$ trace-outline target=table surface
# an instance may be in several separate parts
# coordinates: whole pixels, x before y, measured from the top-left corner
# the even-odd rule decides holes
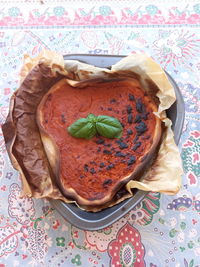
[[[186,112],[186,118],[179,146],[183,164],[184,172],[182,187],[179,193],[174,196],[169,196],[158,193],[149,193],[142,202],[125,216],[110,226],[102,230],[92,232],[78,229],[66,221],[52,208],[47,200],[39,200],[24,198],[20,199],[21,183],[18,172],[12,167],[6,152],[1,130],[0,133],[0,267],[21,266],[43,266],[47,267],[66,266],[101,267],[114,266],[139,267],[195,267],[200,266],[200,133],[200,100],[199,93],[200,81],[199,77],[200,63],[200,4],[196,1],[124,1],[41,1],[21,0],[19,1],[0,1],[0,62],[0,123],[4,123],[8,110],[10,97],[19,85],[18,73],[22,65],[23,54],[27,53],[34,57],[44,48],[54,50],[64,54],[73,53],[106,54],[121,54],[125,55],[138,51],[144,51],[149,54],[175,79],[184,97]]]

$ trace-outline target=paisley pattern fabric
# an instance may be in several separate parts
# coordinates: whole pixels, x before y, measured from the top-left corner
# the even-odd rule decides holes
[[[177,83],[184,97],[186,113],[186,117],[179,147],[183,163],[184,172],[181,191],[175,196],[168,196],[150,192],[139,204],[123,217],[111,225],[101,230],[95,231],[86,231],[76,228],[62,218],[51,206],[47,200],[39,200],[20,197],[21,183],[18,172],[13,169],[6,152],[3,136],[0,129],[0,267],[21,266],[42,266],[53,267],[62,266],[105,267],[109,266],[130,267],[200,267],[200,195],[199,191],[200,183],[200,59],[200,5],[198,1],[174,1],[170,0],[157,1],[119,1],[66,1],[23,0],[19,2],[13,1],[2,1],[0,12],[0,123],[4,122],[8,112],[10,97],[19,85],[19,73],[23,60],[23,55],[27,53],[35,57],[44,48],[54,50],[64,54],[74,53],[127,55],[136,51],[145,51],[169,73]]]

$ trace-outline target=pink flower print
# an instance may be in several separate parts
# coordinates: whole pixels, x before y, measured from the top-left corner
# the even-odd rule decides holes
[[[140,235],[138,231],[128,223],[126,223],[119,231],[117,235],[117,238],[111,241],[108,247],[108,252],[111,259],[111,261],[110,265],[113,266],[119,267],[128,266],[139,267],[143,267],[145,266],[144,257],[144,247],[141,241]]]
[[[157,48],[162,49],[164,55],[171,53],[177,56],[177,57],[181,57],[182,55],[182,51],[180,47],[179,48],[178,43],[177,41],[179,37],[179,33],[178,30],[174,30],[176,31],[171,32],[169,36],[165,37],[162,37],[162,38],[154,42],[154,44]]]
[[[195,145],[193,141],[187,140],[183,145],[183,147],[187,147],[185,148],[189,147],[193,147]]]
[[[187,175],[188,181],[189,179],[189,184],[192,185],[196,185],[197,183],[197,179],[196,174],[195,176],[193,172],[189,172]]]
[[[198,164],[200,161],[200,154],[197,152],[196,152],[192,154],[192,163],[194,164]]]
[[[60,225],[59,221],[57,220],[56,219],[53,223],[53,226],[52,226],[54,230],[57,230]]]
[[[179,64],[188,64],[188,57],[192,58],[196,55],[197,55],[200,49],[199,48],[199,42],[200,40],[195,38],[195,35],[190,35],[189,31],[177,30],[173,30],[175,31],[164,31],[160,32],[160,38],[154,42],[154,48],[157,52],[156,56],[157,56],[161,64],[165,63],[164,67],[165,67],[170,63],[172,63],[175,67]],[[195,46],[194,44],[195,41]]]
[[[200,131],[194,131],[190,133],[195,139],[198,139],[200,136]]]

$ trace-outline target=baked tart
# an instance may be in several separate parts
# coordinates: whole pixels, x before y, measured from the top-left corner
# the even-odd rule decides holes
[[[87,206],[96,207],[104,205],[112,200],[118,191],[131,180],[139,180],[141,176],[149,167],[157,152],[161,136],[161,121],[156,115],[158,104],[155,99],[144,90],[138,80],[134,78],[124,77],[119,78],[93,79],[81,82],[77,82],[70,80],[64,78],[51,87],[42,99],[37,109],[37,122],[47,157],[59,187],[64,196],[75,201],[81,206]],[[73,123],[81,118],[86,118],[91,114],[98,116],[108,116],[116,119],[120,122],[122,130],[121,135],[114,138],[108,138],[97,133],[91,139],[79,138],[72,136],[68,130]]]

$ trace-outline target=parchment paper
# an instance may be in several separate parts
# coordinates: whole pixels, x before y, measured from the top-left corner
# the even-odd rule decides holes
[[[124,199],[133,196],[131,189],[136,188],[146,191],[151,191],[169,194],[176,194],[179,190],[181,186],[182,164],[178,148],[174,142],[173,133],[171,129],[171,121],[166,116],[166,110],[173,104],[176,99],[174,90],[162,68],[147,55],[142,53],[138,53],[127,56],[116,64],[112,66],[111,70],[99,68],[73,60],[64,61],[62,56],[52,51],[44,50],[38,57],[33,59],[27,55],[24,56],[24,64],[20,73],[21,83],[20,87],[13,95],[10,102],[10,110],[6,121],[2,128],[6,144],[7,150],[14,167],[20,172],[23,186],[22,196],[31,196],[37,198],[47,198],[60,199],[68,203],[75,201],[64,197],[57,186],[49,164],[47,155],[45,153],[36,120],[37,107],[45,93],[56,83],[60,80],[66,77],[75,81],[82,81],[93,78],[100,77],[108,77],[122,74],[139,78],[143,88],[156,100],[158,107],[158,111],[156,115],[161,118],[165,126],[162,137],[162,142],[156,160],[147,172],[141,177],[140,181],[129,181],[125,187],[127,191],[116,197],[109,203],[101,207],[92,208],[88,207],[79,207],[88,210],[97,211],[120,202]]]

